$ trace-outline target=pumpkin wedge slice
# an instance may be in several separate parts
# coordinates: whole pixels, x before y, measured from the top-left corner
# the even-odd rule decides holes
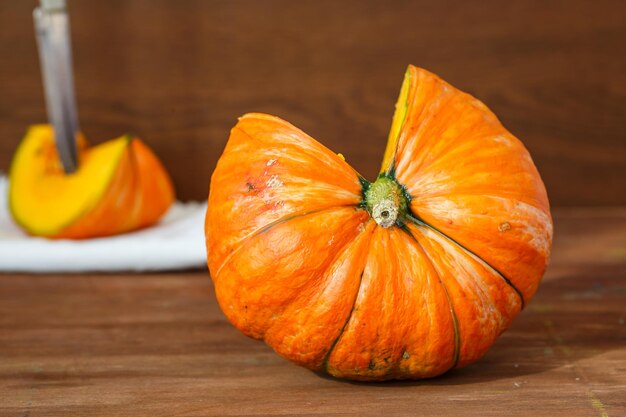
[[[82,136],[78,136],[79,160],[79,170],[69,175],[64,172],[55,146],[53,128],[49,125],[35,125],[29,128],[14,157],[10,172],[9,195],[9,207],[15,221],[29,234],[51,238],[78,239],[113,235],[145,227],[155,223],[167,210],[174,200],[174,191],[170,178],[158,159],[147,146],[138,139],[131,136],[124,136],[90,148]]]

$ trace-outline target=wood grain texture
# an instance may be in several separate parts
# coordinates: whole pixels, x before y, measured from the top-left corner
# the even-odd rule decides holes
[[[372,179],[379,167],[395,101],[405,67],[411,63],[434,71],[452,84],[477,96],[492,108],[510,130],[524,141],[544,177],[553,205],[626,205],[626,128],[626,26],[624,22],[626,3],[618,0],[481,1],[405,1],[379,2],[372,0],[321,1],[255,0],[176,1],[156,0],[70,0],[80,118],[85,132],[96,143],[129,131],[139,135],[156,150],[172,173],[180,198],[206,198],[210,175],[238,116],[249,111],[269,112],[287,119],[337,152],[342,152],[361,173]],[[31,17],[36,1],[0,0],[0,168],[5,170],[26,126],[46,119]]]
[[[434,379],[414,382],[352,383],[321,376],[281,359],[262,343],[247,338],[229,325],[216,303],[206,271],[173,274],[48,276],[0,275],[0,415],[13,416],[241,416],[245,415],[326,416],[558,416],[621,416],[626,414],[626,286],[626,209],[602,210],[558,210],[553,261],[535,299],[479,363]]]

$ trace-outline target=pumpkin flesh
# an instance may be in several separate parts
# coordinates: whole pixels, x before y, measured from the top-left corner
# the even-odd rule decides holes
[[[432,377],[479,360],[532,297],[547,263],[553,228],[545,188],[526,150],[482,103],[424,70],[411,66],[407,71],[396,109],[379,179],[369,184],[339,156],[285,121],[269,115],[251,114],[243,116],[233,130],[212,177],[206,221],[208,263],[220,306],[230,321],[246,335],[264,340],[281,355],[305,367],[348,379],[375,380]]]

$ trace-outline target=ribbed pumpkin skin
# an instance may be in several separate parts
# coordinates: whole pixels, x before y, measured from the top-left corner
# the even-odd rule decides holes
[[[548,260],[552,237],[552,223],[545,188],[526,150],[482,103],[424,70],[411,66],[404,120],[396,136],[390,138],[381,173],[396,180],[410,196],[408,216],[389,228],[379,226],[362,204],[367,183],[342,158],[285,121],[265,114],[246,114],[233,129],[212,178],[205,226],[209,267],[219,304],[229,320],[246,335],[265,341],[282,356],[305,367],[347,379],[376,380],[432,377],[479,360],[535,293]]]

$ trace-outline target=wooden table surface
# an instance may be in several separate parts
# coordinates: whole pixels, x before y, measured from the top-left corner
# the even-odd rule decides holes
[[[479,363],[432,380],[383,383],[352,383],[319,375],[286,362],[262,343],[247,338],[231,327],[218,308],[207,271],[137,275],[0,275],[0,415],[14,416],[67,415],[94,416],[312,415],[321,416],[333,415],[524,416],[626,416],[626,208],[557,210],[555,214],[555,243],[551,265],[535,299]]]
[[[626,408],[626,208],[557,210],[555,214],[555,243],[551,265],[535,299],[479,363],[432,380],[368,384],[348,382],[325,377],[286,362],[262,343],[247,338],[230,326],[218,308],[207,271],[137,275],[0,275],[0,416],[205,416],[210,415],[363,416],[427,415],[432,416],[625,416]]]

